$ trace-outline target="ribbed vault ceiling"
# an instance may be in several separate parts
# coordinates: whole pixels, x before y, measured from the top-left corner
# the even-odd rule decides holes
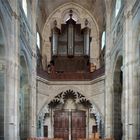
[[[62,5],[67,3],[72,2],[76,3],[80,5],[89,11],[94,17],[99,27],[101,33],[105,26],[105,0],[39,0],[38,7],[39,5],[38,10],[38,25],[41,31],[43,28],[43,26],[47,18],[54,10],[60,6],[62,6]],[[41,15],[42,19],[40,21],[40,17]]]

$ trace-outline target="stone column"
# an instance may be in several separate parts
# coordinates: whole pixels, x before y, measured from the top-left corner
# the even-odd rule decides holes
[[[106,12],[106,48],[105,52],[106,56],[105,61],[105,77],[106,75],[105,82],[105,108],[104,106],[105,110],[105,137],[111,137],[112,135],[112,92],[111,94],[112,86],[112,79],[111,64],[111,58],[110,54],[111,44],[111,30],[110,15],[111,13],[109,9],[111,9],[109,6],[108,9]]]
[[[6,82],[5,91],[6,89],[5,96],[5,140],[19,140],[19,107],[18,103],[19,99],[19,39],[18,41],[19,35],[19,28],[18,5],[18,1],[16,0],[14,0],[12,4],[13,4],[13,8],[11,12],[12,12],[11,15],[13,15],[9,18],[5,12],[5,18],[6,16],[7,23],[5,23],[8,28],[7,33],[6,39],[7,43],[6,50],[7,50],[6,55],[6,74],[5,79],[6,77]],[[8,5],[7,6],[8,8]]]
[[[138,113],[137,115],[138,115],[138,119],[137,118],[138,122],[137,122],[137,126],[139,127],[137,128],[138,134],[137,135],[138,135],[138,137],[137,140],[140,140],[140,131],[139,130],[140,130],[140,87],[139,86],[140,85],[140,66],[138,67],[138,83],[137,83],[137,87],[138,89],[137,89],[137,95],[138,95],[137,100],[138,100],[138,108],[137,109],[139,110],[137,112]],[[140,45],[140,44],[139,44]],[[139,47],[140,47],[140,46]]]
[[[31,94],[30,98],[31,96],[30,104],[31,102],[30,106],[31,110],[31,115],[30,130],[30,136],[36,137],[35,136],[37,135],[36,132],[37,127],[36,129],[37,124],[36,119],[37,114],[36,113],[37,108],[36,107],[36,58],[37,60],[36,55],[36,21],[37,5],[37,0],[34,0],[32,4],[32,11],[31,16],[32,14],[32,33],[31,37],[32,41],[31,43],[32,49],[32,71],[31,69],[32,73],[31,86]]]
[[[134,97],[135,95],[136,90],[135,89],[135,82],[136,80],[134,76],[135,74],[134,64],[135,56],[135,51],[134,47],[132,43],[133,42],[132,38],[132,18],[131,7],[128,5],[131,4],[127,1],[129,3],[126,3],[124,11],[125,15],[124,30],[124,40],[123,55],[124,59],[123,60],[123,95],[122,99],[123,105],[123,117],[122,119],[124,123],[123,124],[123,140],[136,140],[136,131],[137,133],[136,126],[136,122],[135,118],[136,112],[136,106],[137,102]]]

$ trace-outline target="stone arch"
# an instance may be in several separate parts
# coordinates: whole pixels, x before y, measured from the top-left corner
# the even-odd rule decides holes
[[[22,140],[26,139],[29,135],[30,130],[29,126],[30,122],[30,85],[29,76],[30,72],[29,74],[29,69],[26,57],[25,57],[24,53],[21,52],[20,59],[20,87],[19,104],[20,116],[20,120],[19,131],[21,140]]]
[[[123,66],[123,59],[122,54],[121,56],[119,51],[118,54],[116,56],[113,75],[113,97],[112,101],[113,109],[113,135],[116,140],[121,140],[123,135],[123,130],[122,113],[122,101],[123,79],[122,64]]]
[[[51,30],[47,28],[50,27],[52,22],[55,20],[53,19],[57,19],[56,15],[57,15],[59,11],[61,16],[58,18],[62,18],[63,19],[63,17],[69,9],[73,9],[79,17],[80,19],[80,10],[85,11],[85,16],[91,20],[88,21],[92,21],[94,24],[96,28],[96,32],[100,33],[99,32],[99,28],[97,23],[95,19],[91,13],[86,9],[80,5],[76,3],[72,2],[68,2],[70,3],[62,4],[64,5],[60,6],[53,11],[49,16],[46,21],[42,32],[42,37],[45,37],[47,33],[48,30]],[[62,20],[58,20],[58,25],[59,27],[61,23],[64,23],[64,21]],[[51,23],[49,22],[52,21]]]
[[[99,53],[99,28],[95,19],[91,13],[86,9],[81,6],[80,5],[73,2],[68,2],[70,3],[63,4],[63,5],[59,7],[50,14],[45,23],[42,33],[43,44],[42,45],[42,56],[47,56],[47,61],[49,62],[51,58],[51,45],[49,37],[51,36],[51,28],[52,30],[54,19],[55,21],[56,19],[58,28],[60,28],[62,23],[64,23],[63,16],[71,9],[76,13],[78,18],[78,22],[80,23],[82,28],[85,26],[85,20],[86,18],[89,22],[90,23],[89,26],[91,29],[91,36],[92,38],[90,50],[90,55],[91,61],[92,63],[96,63],[98,68],[99,60],[98,61]]]
[[[56,106],[58,110],[64,109],[68,109],[68,108],[64,106],[67,105],[66,102],[68,99],[72,99],[76,105],[76,108],[71,107],[73,108],[72,109],[80,110],[78,109],[88,108],[89,114],[88,116],[92,118],[94,116],[98,131],[103,138],[104,132],[104,122],[103,117],[95,103],[90,101],[89,99],[86,99],[86,97],[78,91],[71,89],[66,88],[68,89],[64,90],[63,90],[52,99],[52,98],[47,102],[41,110],[38,115],[38,134],[39,136],[43,136],[43,125],[46,117],[48,116],[52,116],[50,113],[52,109],[50,108],[56,108]],[[79,104],[81,104],[85,107],[81,108],[80,108]],[[53,129],[52,127],[50,130]],[[91,131],[90,133],[92,133]]]

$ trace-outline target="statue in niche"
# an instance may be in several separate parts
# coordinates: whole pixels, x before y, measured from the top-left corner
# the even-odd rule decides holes
[[[54,74],[55,72],[55,68],[53,59],[52,61],[51,59],[50,64],[48,64],[47,71],[49,73]]]
[[[86,28],[88,24],[89,23],[87,19],[85,19],[85,24]]]

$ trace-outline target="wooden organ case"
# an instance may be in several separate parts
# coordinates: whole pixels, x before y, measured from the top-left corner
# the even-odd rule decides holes
[[[85,72],[89,72],[89,64],[90,46],[91,39],[90,34],[90,30],[88,26],[87,28],[88,22],[89,21],[85,20],[85,28],[83,29],[81,29],[81,24],[76,24],[76,22],[72,17],[73,12],[70,9],[70,16],[68,20],[67,19],[66,24],[61,24],[61,31],[58,27],[57,29],[57,23],[58,22],[54,21],[54,28],[52,29],[51,44],[52,60],[55,68],[55,72],[57,73],[76,72],[84,73]]]

